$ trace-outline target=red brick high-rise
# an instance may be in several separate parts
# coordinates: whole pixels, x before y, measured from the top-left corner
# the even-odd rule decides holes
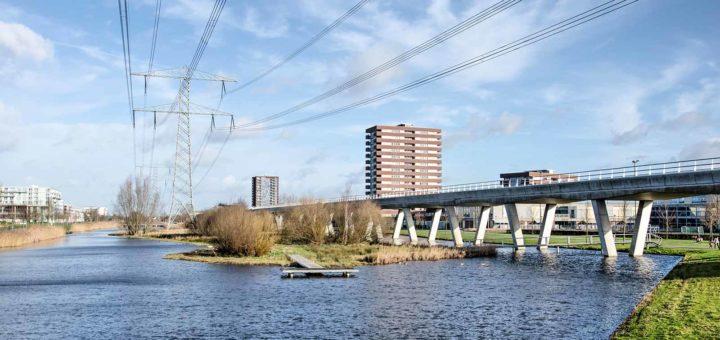
[[[366,163],[365,172],[366,194],[371,195],[377,194],[382,196],[389,193],[405,191],[419,191],[440,189],[442,173],[441,160],[441,129],[417,127],[405,124],[394,126],[378,125],[366,129]]]

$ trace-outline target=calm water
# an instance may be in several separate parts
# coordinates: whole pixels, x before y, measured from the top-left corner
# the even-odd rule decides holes
[[[283,280],[278,267],[245,267],[162,260],[163,254],[191,250],[192,246],[163,242],[113,238],[99,232],[71,236],[65,241],[44,247],[15,251],[0,251],[0,338],[136,338],[140,337],[275,338],[279,337],[320,338],[354,337],[369,338],[423,337],[606,338],[640,300],[678,261],[677,257],[648,256],[633,260],[622,254],[615,260],[605,260],[595,252],[564,250],[559,253],[542,254],[530,249],[519,258],[504,250],[497,258],[417,263],[402,265],[362,267],[356,279],[305,279]]]

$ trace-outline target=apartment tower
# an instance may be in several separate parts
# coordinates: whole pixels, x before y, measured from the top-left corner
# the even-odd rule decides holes
[[[377,125],[366,129],[366,164],[365,171],[366,195],[384,195],[406,191],[420,191],[441,189],[441,129],[417,127],[407,124],[401,124],[396,126]]]
[[[275,176],[254,176],[252,179],[252,207],[259,207],[277,205],[279,202],[279,178]]]

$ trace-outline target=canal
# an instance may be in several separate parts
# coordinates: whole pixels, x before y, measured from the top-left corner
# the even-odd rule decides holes
[[[680,259],[676,257],[647,255],[633,260],[623,253],[616,259],[605,259],[593,251],[563,250],[544,254],[530,249],[518,257],[503,249],[497,258],[419,262],[398,265],[362,267],[357,277],[350,279],[305,279],[283,280],[278,267],[246,267],[163,260],[163,254],[192,250],[191,245],[147,240],[133,240],[106,236],[107,231],[73,235],[54,244],[20,250],[0,251],[0,338],[134,338],[155,337],[330,338],[341,337],[380,338],[415,337],[607,338],[641,300]]]

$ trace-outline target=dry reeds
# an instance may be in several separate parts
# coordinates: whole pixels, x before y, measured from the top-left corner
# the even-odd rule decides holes
[[[120,223],[113,221],[100,221],[96,222],[90,222],[74,224],[70,228],[70,232],[75,233],[85,232],[97,230],[103,230],[117,228]]]
[[[367,255],[364,259],[364,261],[371,264],[380,265],[399,263],[410,261],[434,261],[448,259],[455,259],[477,257],[496,256],[496,247],[488,246],[465,248],[434,247],[392,246],[381,246],[379,250],[375,253]]]
[[[242,255],[247,256],[261,256],[267,254],[272,248],[277,241],[274,218],[269,212],[254,212],[238,206],[232,207],[225,207],[217,209],[209,220],[211,221],[208,225],[209,233],[216,237],[217,249],[221,253]]]
[[[64,237],[66,233],[64,227],[54,226],[29,226],[31,227],[6,230],[0,231],[0,248],[7,247],[17,247],[57,238]]]

